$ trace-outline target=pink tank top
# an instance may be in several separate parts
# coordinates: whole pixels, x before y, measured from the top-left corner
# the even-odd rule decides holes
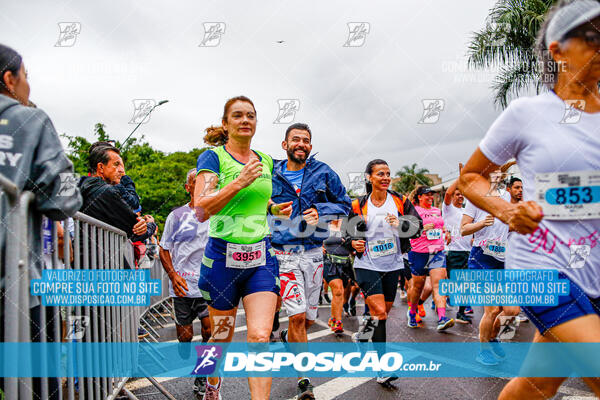
[[[434,229],[426,232],[424,230],[420,238],[410,240],[412,249],[413,252],[422,253],[431,253],[445,250],[444,247],[445,236],[443,231],[444,223],[440,209],[433,207],[426,209],[417,205],[415,208],[423,220],[423,226],[432,223],[434,224]]]

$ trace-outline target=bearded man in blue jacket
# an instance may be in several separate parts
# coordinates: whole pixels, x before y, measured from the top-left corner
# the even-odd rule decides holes
[[[316,320],[323,274],[323,258],[322,243],[329,236],[328,227],[329,221],[347,216],[351,208],[351,202],[339,177],[328,165],[315,159],[314,155],[310,157],[312,133],[308,125],[301,123],[295,123],[287,128],[282,147],[287,152],[287,160],[275,161],[273,169],[273,188],[272,199],[275,204],[293,201],[293,210],[289,220],[269,217],[272,235],[271,241],[276,253],[280,268],[281,298],[289,318],[289,329],[280,332],[281,341],[288,342],[307,343],[307,329]],[[298,382],[298,398],[313,399],[312,386],[307,378],[300,378]]]

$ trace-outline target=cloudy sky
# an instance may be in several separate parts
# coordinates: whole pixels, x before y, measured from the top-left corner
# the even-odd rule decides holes
[[[319,159],[330,164],[347,183],[347,173],[363,171],[367,161],[378,157],[389,161],[393,172],[414,162],[445,178],[457,176],[458,162],[466,160],[499,112],[493,105],[490,84],[494,74],[467,70],[465,53],[472,32],[482,27],[494,0],[464,0],[449,2],[444,0],[400,1],[182,1],[131,1],[10,2],[4,4],[0,27],[1,41],[21,52],[30,76],[31,99],[50,115],[59,133],[92,137],[94,123],[103,122],[112,138],[123,140],[133,128],[134,99],[168,99],[139,130],[154,147],[169,152],[201,147],[204,127],[219,123],[225,99],[242,94],[255,101],[259,123],[253,146],[282,159],[281,141],[287,124],[276,123],[281,100],[298,100],[294,121],[308,123],[313,131],[313,145]],[[439,99],[443,111],[423,122],[423,100]],[[75,22],[79,33],[56,46],[62,22]],[[205,25],[212,22],[225,29],[221,36],[205,42]],[[350,36],[349,23],[362,23],[363,36]]]

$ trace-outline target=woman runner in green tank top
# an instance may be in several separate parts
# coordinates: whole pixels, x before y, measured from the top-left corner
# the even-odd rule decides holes
[[[200,221],[210,220],[210,231],[200,273],[199,286],[203,296],[208,301],[211,326],[211,342],[230,342],[233,337],[238,303],[241,299],[245,310],[248,342],[269,342],[279,291],[279,274],[277,261],[272,253],[268,237],[267,210],[276,215],[289,217],[292,210],[291,202],[275,204],[270,200],[272,189],[271,178],[273,162],[269,155],[251,149],[251,141],[256,129],[256,112],[251,99],[241,96],[226,101],[221,127],[208,129],[204,142],[219,146],[205,151],[198,157],[194,207]],[[263,399],[270,397],[271,377],[248,377],[251,399]],[[221,378],[209,376],[205,399],[220,399]]]

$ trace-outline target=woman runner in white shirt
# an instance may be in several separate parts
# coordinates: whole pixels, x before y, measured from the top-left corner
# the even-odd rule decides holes
[[[558,306],[527,306],[522,308],[538,329],[533,342],[600,342],[600,248],[598,244],[600,228],[600,94],[598,87],[600,76],[600,3],[592,0],[562,1],[550,11],[538,35],[538,54],[544,66],[542,81],[552,90],[534,97],[521,98],[512,102],[494,123],[462,171],[458,187],[474,205],[492,214],[518,233],[510,236],[505,261],[506,269],[555,269],[562,279],[570,279],[570,294],[560,297]],[[513,204],[499,197],[487,197],[489,173],[514,156],[523,176],[523,202]],[[510,381],[500,395],[499,399],[552,398],[565,378],[539,378],[516,378]],[[598,355],[579,356],[560,353],[551,365],[569,364],[575,368],[600,371]],[[596,395],[600,396],[599,378],[582,378]]]

